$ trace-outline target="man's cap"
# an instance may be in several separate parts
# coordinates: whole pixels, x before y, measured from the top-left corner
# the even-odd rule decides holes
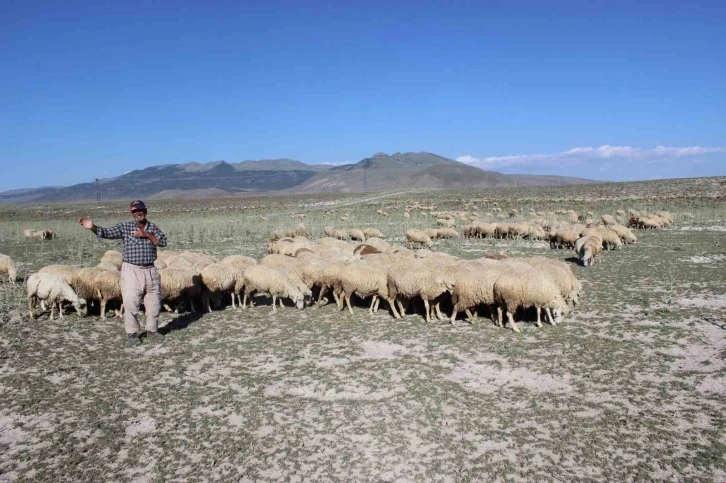
[[[141,210],[145,210],[147,209],[143,201],[139,200],[138,200],[131,202],[129,209],[130,211]]]

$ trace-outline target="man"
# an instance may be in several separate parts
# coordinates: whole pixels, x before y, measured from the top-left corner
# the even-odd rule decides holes
[[[147,209],[143,201],[137,199],[128,206],[134,220],[120,223],[111,228],[103,228],[95,225],[90,218],[79,218],[79,225],[95,233],[99,239],[123,239],[123,261],[120,279],[120,285],[125,312],[125,328],[129,345],[140,345],[138,314],[142,299],[145,307],[146,315],[146,337],[161,340],[164,336],[158,332],[158,318],[160,310],[160,273],[153,264],[157,257],[157,246],[164,248],[167,244],[166,235],[154,224],[146,219]]]

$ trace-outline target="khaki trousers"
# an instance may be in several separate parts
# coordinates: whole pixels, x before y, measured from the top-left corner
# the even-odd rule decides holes
[[[121,268],[120,285],[125,312],[124,316],[125,330],[127,334],[139,333],[138,315],[142,300],[145,307],[146,321],[146,331],[151,332],[156,332],[158,328],[158,318],[160,311],[161,300],[160,287],[160,274],[156,267],[142,267],[127,263],[123,263]]]

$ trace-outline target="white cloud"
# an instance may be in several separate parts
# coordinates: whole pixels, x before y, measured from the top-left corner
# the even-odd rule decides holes
[[[638,148],[627,146],[616,146],[604,145],[597,147],[577,147],[560,153],[498,156],[479,158],[469,155],[460,156],[456,158],[459,162],[484,168],[518,165],[531,165],[554,166],[574,165],[589,161],[614,160],[634,161],[647,163],[699,156],[726,152],[726,148],[719,147],[713,148],[696,146],[686,147],[672,147],[660,146],[650,149]]]

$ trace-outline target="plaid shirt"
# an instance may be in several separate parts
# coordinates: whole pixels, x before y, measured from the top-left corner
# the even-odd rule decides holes
[[[114,227],[108,228],[97,227],[97,239],[123,239],[123,261],[134,265],[145,266],[152,265],[157,257],[157,253],[156,246],[147,238],[139,238],[134,236],[133,232],[137,231],[138,227],[135,221],[121,222]],[[158,238],[158,247],[167,247],[167,242],[166,235],[154,224],[147,221],[145,229],[148,232],[153,234]]]

